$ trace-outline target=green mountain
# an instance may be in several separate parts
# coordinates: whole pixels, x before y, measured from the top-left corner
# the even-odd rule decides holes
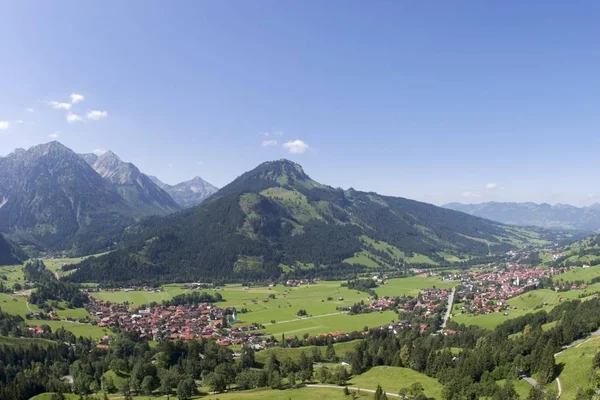
[[[11,265],[20,264],[29,257],[19,248],[15,245],[11,243],[0,233],[0,265]]]
[[[425,266],[453,262],[503,253],[512,248],[530,243],[545,243],[538,233],[522,228],[513,227],[413,200],[357,191],[338,189],[321,184],[311,179],[298,164],[285,160],[263,163],[253,170],[245,173],[198,206],[166,217],[152,217],[129,229],[122,239],[123,247],[98,259],[90,259],[79,265],[70,279],[77,281],[125,281],[144,280],[183,281],[213,279],[255,279],[312,274],[332,276],[343,272],[403,268],[408,264]]]

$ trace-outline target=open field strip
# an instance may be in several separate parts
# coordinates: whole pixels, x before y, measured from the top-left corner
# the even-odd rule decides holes
[[[401,388],[407,387],[416,382],[421,383],[424,387],[426,396],[441,399],[441,394],[443,387],[437,380],[426,375],[408,368],[384,366],[374,367],[362,374],[355,376],[349,381],[349,385],[362,388],[376,389],[377,385],[381,385],[382,389],[388,393],[393,394],[398,394]]]

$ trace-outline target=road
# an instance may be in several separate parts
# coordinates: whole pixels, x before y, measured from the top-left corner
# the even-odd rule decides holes
[[[261,325],[267,326],[280,324],[310,319],[326,317],[336,315],[347,313],[347,311],[340,311],[342,312],[338,312],[327,314],[319,315],[307,317],[292,319],[291,320],[277,321],[274,323],[265,323]]]
[[[447,310],[444,316],[440,331],[445,328],[448,320],[451,314],[454,299],[455,293],[456,288],[453,288],[451,293],[448,298]]]
[[[307,384],[306,387],[321,388],[341,389],[342,391],[344,388],[344,386],[327,385],[317,384]],[[348,386],[347,386],[349,391],[361,392],[370,393],[374,393],[377,391],[370,389],[359,388]],[[401,396],[397,394],[391,393],[386,393],[387,397],[401,398]]]

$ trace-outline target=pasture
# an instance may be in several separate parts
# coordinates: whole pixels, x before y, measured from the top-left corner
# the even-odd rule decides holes
[[[386,284],[376,289],[375,290],[379,296],[393,296],[404,295],[417,296],[422,289],[429,288],[449,289],[454,287],[459,283],[454,281],[445,281],[436,276],[427,277],[415,276],[410,277],[393,279],[388,280]]]
[[[381,385],[382,389],[388,393],[398,394],[401,388],[407,387],[416,382],[421,383],[424,387],[426,396],[438,399],[442,398],[441,394],[443,387],[436,379],[432,378],[408,368],[383,366],[374,367],[362,374],[353,377],[349,382],[349,386],[371,389],[376,389],[377,385]]]
[[[589,283],[592,278],[600,277],[600,265],[596,265],[588,268],[578,267],[564,273],[555,275],[553,277],[553,282],[567,281],[565,282],[583,281]]]
[[[575,399],[578,388],[586,388],[590,382],[592,371],[592,363],[595,355],[600,347],[600,336],[594,336],[584,342],[564,351],[555,356],[556,364],[563,366],[562,370],[558,376],[561,382],[562,390],[562,394],[561,398],[568,399]]]
[[[498,325],[509,319],[518,317],[543,310],[549,311],[561,302],[558,300],[562,297],[563,301],[576,298],[580,295],[587,294],[600,290],[600,284],[589,285],[586,290],[575,290],[564,292],[555,292],[549,289],[543,289],[527,292],[508,300],[507,303],[512,307],[516,307],[516,309],[511,309],[501,312],[496,312],[488,314],[477,315],[469,314],[461,314],[460,307],[460,303],[454,305],[452,315],[453,321],[467,325],[476,325],[488,329],[493,329]],[[504,315],[505,312],[509,315]]]
[[[295,362],[299,361],[301,353],[304,352],[307,356],[311,356],[315,348],[319,349],[322,359],[326,358],[326,346],[304,346],[306,347],[290,348],[284,348],[278,347],[257,352],[255,355],[255,360],[259,363],[264,364],[273,353],[280,361],[288,357]],[[334,344],[334,348],[338,357],[342,357],[347,353],[352,351],[360,343],[360,339],[355,341],[343,342]]]

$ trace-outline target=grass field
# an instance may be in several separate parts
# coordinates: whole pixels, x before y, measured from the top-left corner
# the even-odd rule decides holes
[[[575,398],[576,393],[579,387],[585,388],[589,385],[592,369],[592,362],[595,355],[600,348],[600,336],[595,336],[579,345],[564,351],[555,356],[556,364],[559,365],[563,364],[563,368],[559,376],[562,388],[562,399],[571,399]]]
[[[91,292],[90,295],[96,299],[118,303],[123,303],[128,302],[135,305],[149,304],[151,302],[155,302],[159,303],[165,300],[169,300],[174,296],[190,291],[186,289],[182,289],[180,284],[172,284],[163,286],[163,292],[131,291],[123,291],[119,290],[115,291],[109,291]]]
[[[458,282],[450,281],[442,281],[438,276],[427,277],[413,276],[411,277],[394,279],[390,279],[385,285],[381,286],[375,290],[379,296],[391,296],[404,295],[417,296],[422,289],[436,287],[436,288],[447,289],[456,286]]]
[[[46,339],[38,338],[16,338],[12,337],[0,336],[0,345],[27,347],[25,346],[36,345],[42,347],[46,347],[52,344],[55,344],[55,342]]]
[[[589,282],[593,278],[600,276],[600,265],[597,265],[586,268],[578,267],[564,273],[553,276],[554,282],[558,282],[561,280],[569,282],[576,281],[582,281]]]
[[[600,284],[595,284],[590,286],[585,290],[577,290],[557,293],[549,289],[534,290],[508,300],[508,304],[513,307],[517,307],[516,311],[512,309],[505,311],[509,315],[505,316],[503,312],[499,312],[481,315],[461,314],[459,310],[460,304],[455,304],[453,308],[453,315],[452,320],[458,323],[462,323],[466,325],[477,325],[483,328],[489,329],[493,329],[498,325],[509,319],[521,316],[543,310],[549,311],[559,304],[559,298],[561,297],[565,300],[577,298],[581,293],[590,293],[594,291],[600,290]],[[534,309],[537,305],[543,305],[542,308]]]
[[[322,358],[325,359],[326,350],[326,346],[305,346],[307,347],[291,348],[276,348],[260,351],[255,354],[255,358],[258,363],[264,364],[272,354],[275,354],[278,360],[282,360],[287,357],[296,362],[298,361],[302,352],[309,356],[313,354],[313,348],[319,348]],[[333,344],[338,358],[353,350],[360,340],[354,341]]]
[[[360,375],[353,377],[349,382],[352,386],[371,389],[375,389],[379,383],[385,392],[397,394],[401,388],[408,387],[413,383],[418,382],[422,384],[428,397],[432,397],[436,399],[441,399],[441,392],[444,386],[432,378],[408,368],[380,366],[374,367]]]
[[[513,383],[516,391],[520,398],[524,400],[526,399],[531,389],[531,385],[526,381],[521,379],[515,379],[517,380],[513,380]],[[496,382],[499,384],[502,388],[506,384],[506,380],[501,380]]]

